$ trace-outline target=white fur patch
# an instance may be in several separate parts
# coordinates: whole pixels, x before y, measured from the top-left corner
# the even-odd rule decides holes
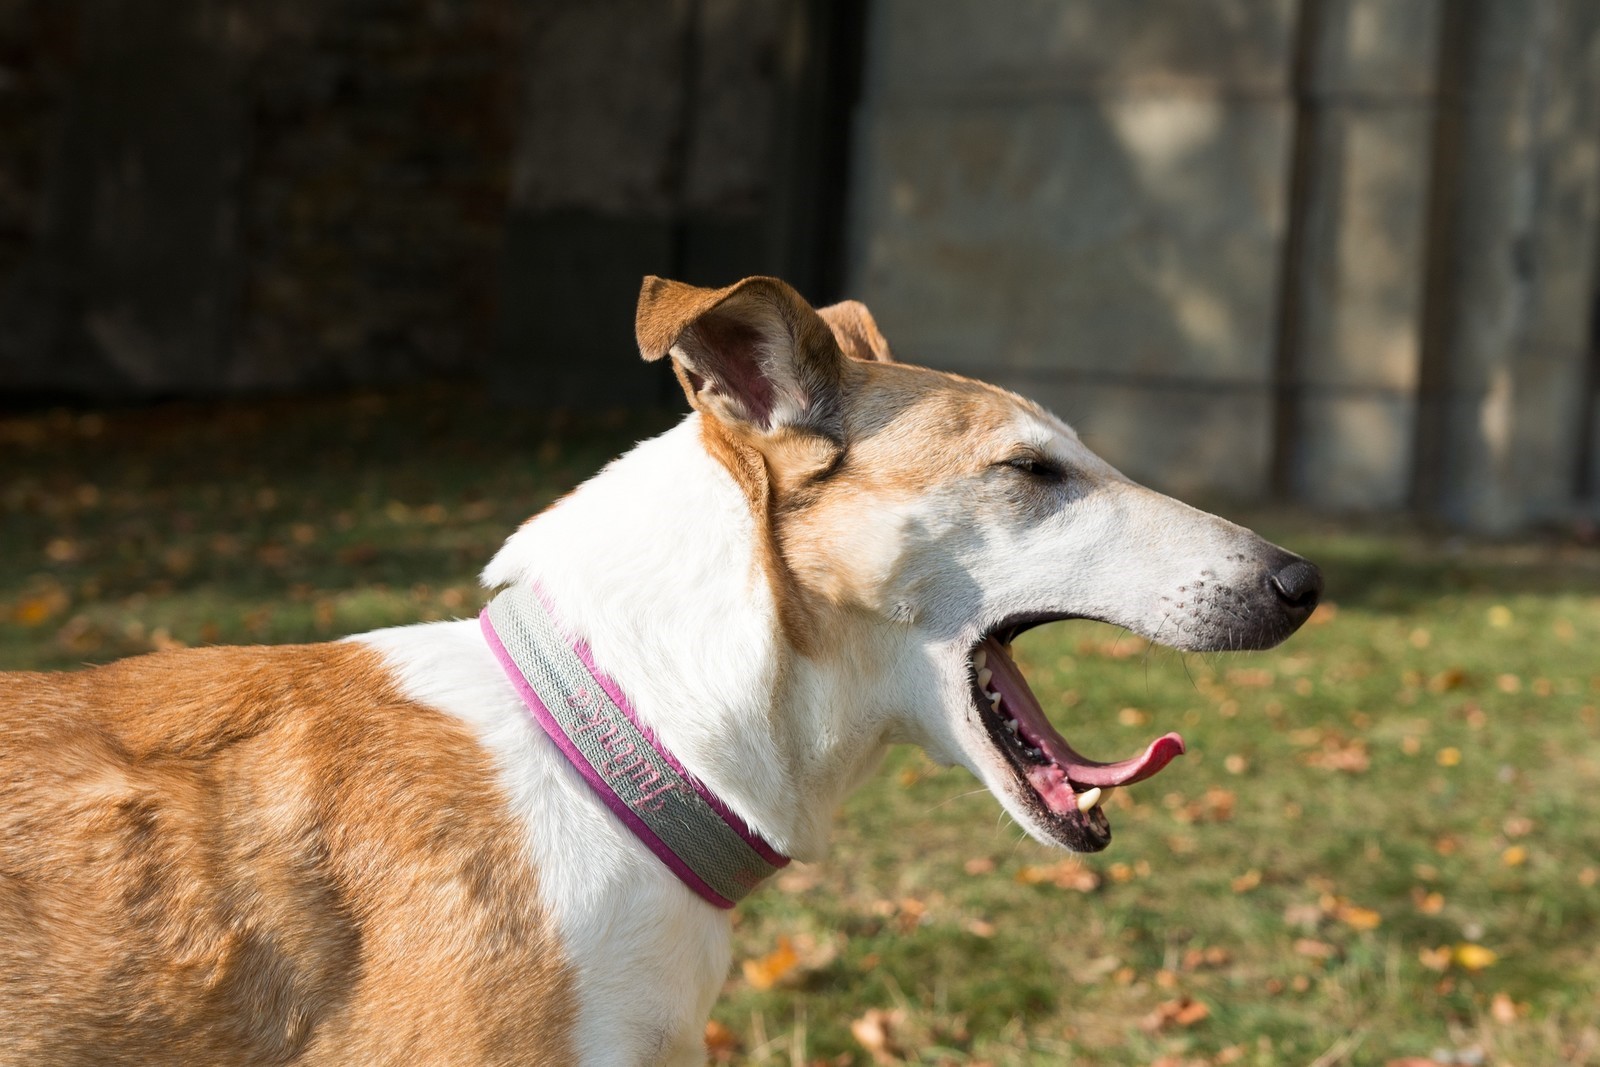
[[[607,811],[534,722],[486,645],[475,619],[381,630],[354,638],[382,652],[407,696],[470,723],[499,766],[509,807],[526,827],[530,867],[577,975],[579,1011],[575,1044],[584,1066],[703,1062],[703,1025],[729,966],[729,926],[726,916],[699,899]]]

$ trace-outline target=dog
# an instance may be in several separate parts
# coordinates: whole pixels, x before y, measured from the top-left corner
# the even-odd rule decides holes
[[[917,744],[936,761],[968,767],[1026,832],[1046,843],[1094,852],[1110,841],[1104,795],[1158,772],[1184,745],[1171,733],[1120,763],[1084,758],[1049,723],[1008,650],[1018,632],[1064,618],[1098,619],[1181,650],[1262,649],[1282,641],[1313,612],[1323,583],[1316,567],[1238,527],[1130,482],[1041,407],[990,384],[897,362],[867,310],[853,301],[816,311],[782,281],[758,276],[714,290],[651,277],[641,287],[635,330],[645,360],[669,359],[693,411],[673,429],[636,447],[511,535],[483,575],[496,594],[481,618],[386,629],[321,645],[166,651],[67,674],[0,674],[0,1064],[489,1064],[678,1065],[704,1062],[704,1024],[731,962],[729,907],[787,861],[823,858],[832,815],[893,743]]]

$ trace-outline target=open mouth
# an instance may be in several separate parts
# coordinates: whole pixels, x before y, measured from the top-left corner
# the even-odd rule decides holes
[[[1141,755],[1109,764],[1083,758],[1052,726],[1011,655],[1010,642],[1020,632],[1051,619],[1032,619],[996,627],[973,649],[974,699],[982,722],[1017,779],[1021,795],[1047,834],[1066,847],[1079,852],[1099,852],[1109,844],[1112,832],[1103,805],[1113,789],[1150,778],[1186,749],[1180,735],[1171,732],[1153,741]]]

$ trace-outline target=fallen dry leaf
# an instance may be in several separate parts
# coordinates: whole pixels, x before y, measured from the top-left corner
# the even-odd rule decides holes
[[[1110,865],[1106,871],[1112,882],[1120,884],[1128,882],[1134,879],[1137,873],[1134,867],[1122,862],[1118,862]]]
[[[69,563],[77,561],[81,554],[81,546],[76,542],[67,538],[59,537],[51,540],[46,546],[45,554],[51,561],[59,563]]]
[[[709,1020],[705,1026],[704,1040],[708,1056],[716,1063],[731,1063],[735,1055],[740,1051],[741,1043],[736,1033],[725,1025],[715,1020]]]
[[[915,898],[905,898],[899,901],[895,912],[894,923],[901,934],[910,934],[920,925],[924,922],[927,916],[927,905],[922,901]]]
[[[1374,910],[1340,901],[1332,913],[1336,919],[1355,930],[1373,930],[1381,924],[1381,914]]]
[[[58,583],[52,581],[43,583],[23,596],[14,606],[11,613],[14,620],[23,626],[35,627],[64,612],[69,605],[69,598],[65,589]]]
[[[1219,967],[1227,965],[1232,959],[1231,951],[1222,946],[1209,946],[1204,948],[1191,948],[1184,951],[1181,960],[1181,968],[1186,971],[1191,971],[1206,967]]]
[[[1452,956],[1452,952],[1449,946],[1440,946],[1435,948],[1423,948],[1419,950],[1418,957],[1419,961],[1426,969],[1441,973],[1449,968]]]
[[[1162,1003],[1141,1021],[1140,1025],[1143,1030],[1150,1033],[1173,1027],[1191,1027],[1209,1017],[1209,1008],[1205,1003],[1188,996],[1183,996]]]
[[[1276,676],[1272,671],[1262,668],[1236,668],[1227,671],[1225,677],[1230,684],[1243,688],[1264,688],[1273,685],[1276,680]]]
[[[1230,881],[1230,887],[1233,893],[1239,894],[1246,893],[1260,886],[1262,879],[1262,872],[1258,869],[1251,869]]]
[[[1361,738],[1347,739],[1333,731],[1322,736],[1320,749],[1302,755],[1301,760],[1306,766],[1350,774],[1364,773],[1370,767],[1370,755],[1366,741]]]
[[[1236,794],[1231,790],[1217,786],[1210,786],[1199,799],[1184,804],[1178,794],[1170,794],[1169,799],[1177,797],[1180,803],[1174,807],[1174,817],[1180,822],[1186,823],[1207,822],[1226,822],[1232,819],[1236,802]]]
[[[751,986],[758,990],[769,990],[795,970],[800,960],[788,936],[780,936],[774,950],[759,958],[743,960],[742,967],[744,977]]]
[[[873,1008],[849,1024],[853,1036],[872,1057],[875,1064],[895,1065],[903,1062],[902,1054],[894,1039],[894,1030],[904,1022],[904,1012],[900,1008],[889,1011]]]
[[[1048,883],[1062,889],[1088,893],[1098,888],[1101,880],[1098,874],[1072,857],[1047,865],[1031,865],[1020,868],[1015,877],[1019,883],[1030,885]]]
[[[1295,940],[1293,947],[1296,954],[1313,959],[1328,959],[1334,957],[1337,953],[1337,948],[1331,944],[1313,939],[1304,938]]]
[[[1476,972],[1493,965],[1499,958],[1495,950],[1473,943],[1461,943],[1456,946],[1452,953],[1452,961],[1467,971]]]
[[[1436,915],[1441,913],[1444,907],[1445,900],[1442,894],[1436,891],[1428,891],[1420,886],[1414,886],[1411,894],[1413,902],[1420,913],[1426,915]]]

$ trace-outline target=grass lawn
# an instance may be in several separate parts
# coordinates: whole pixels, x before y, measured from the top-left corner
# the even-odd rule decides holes
[[[716,1061],[759,1064],[1381,1064],[1600,1064],[1600,551],[1551,542],[1487,546],[1426,539],[1400,530],[1342,529],[1296,516],[1256,516],[1260,529],[1325,566],[1330,602],[1281,650],[1245,655],[1179,656],[1099,625],[1061,624],[1025,635],[1018,648],[1043,704],[1080,749],[1105,760],[1128,755],[1168,728],[1184,732],[1191,751],[1159,777],[1111,798],[1115,842],[1099,856],[1074,857],[1027,842],[971,777],[902,751],[845,808],[830,861],[791,869],[737,912],[738,957],[710,1033]],[[389,623],[472,614],[483,601],[474,574],[514,526],[665,419],[544,420],[484,407],[465,391],[0,418],[0,668],[65,668],[174,644],[316,640]]]

